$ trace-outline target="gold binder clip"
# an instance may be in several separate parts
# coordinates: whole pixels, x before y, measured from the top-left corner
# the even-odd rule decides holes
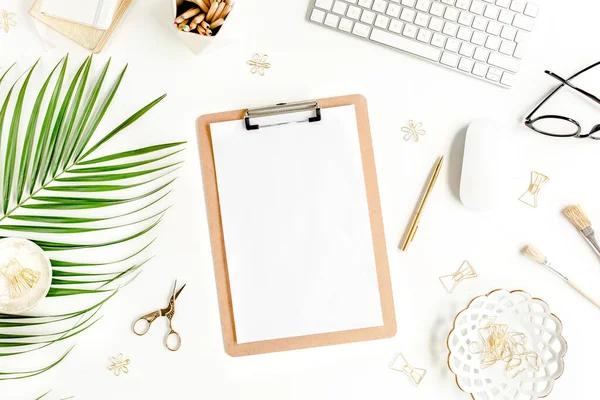
[[[528,190],[518,199],[522,202],[532,207],[537,208],[538,202],[538,195],[541,188],[549,179],[548,177],[536,171],[531,171],[530,184]]]
[[[425,376],[427,371],[424,369],[416,368],[412,366],[407,362],[401,352],[397,356],[390,366],[391,369],[402,372],[408,376],[411,382],[415,387],[419,385]]]
[[[463,280],[478,277],[474,269],[469,262],[465,260],[456,272],[450,275],[442,276],[439,278],[441,282],[448,292],[448,293],[452,293],[458,284]]]
[[[10,292],[10,298],[13,299],[20,296],[25,292],[34,288],[40,278],[40,273],[29,268],[22,267],[17,260],[13,259],[6,266],[0,269],[0,273],[6,278],[9,284]]]

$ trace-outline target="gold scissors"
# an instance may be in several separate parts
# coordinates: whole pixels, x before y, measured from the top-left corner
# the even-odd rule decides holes
[[[147,333],[151,325],[157,318],[165,316],[168,318],[169,324],[169,332],[165,337],[165,346],[171,351],[177,351],[181,345],[181,340],[180,336],[172,327],[172,321],[175,311],[175,301],[186,285],[185,283],[180,289],[176,291],[177,284],[177,280],[175,280],[172,293],[170,297],[168,306],[140,317],[140,318],[133,323],[133,331],[137,336],[142,336]]]

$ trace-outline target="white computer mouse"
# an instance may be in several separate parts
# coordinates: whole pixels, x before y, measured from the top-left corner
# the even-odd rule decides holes
[[[487,119],[479,119],[473,121],[469,126],[466,133],[460,187],[460,199],[465,206],[470,209],[480,211],[490,210],[496,207],[502,198],[506,179],[506,169],[502,167],[507,158],[503,148],[506,144],[507,129],[500,123]]]

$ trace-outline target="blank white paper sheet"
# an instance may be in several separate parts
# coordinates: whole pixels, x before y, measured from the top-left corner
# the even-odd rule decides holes
[[[244,343],[379,326],[383,325],[381,305],[355,110],[353,105],[323,109],[321,122],[288,124],[247,131],[242,120],[211,124],[211,132],[237,343]],[[252,123],[264,125],[291,119],[307,120],[311,113],[296,114],[253,119]]]

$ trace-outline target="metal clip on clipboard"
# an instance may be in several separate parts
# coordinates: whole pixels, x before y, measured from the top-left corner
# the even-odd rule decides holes
[[[283,114],[294,113],[314,110],[316,115],[308,119],[308,122],[317,122],[321,120],[321,108],[317,101],[302,101],[304,102],[280,103],[270,106],[251,109],[247,110],[244,118],[245,124],[247,130],[258,130],[261,126],[257,124],[253,125],[250,121],[250,118],[257,118]],[[263,125],[262,127],[267,127],[287,124],[293,122],[284,122],[268,125]],[[300,122],[307,122],[305,121],[297,121]]]

